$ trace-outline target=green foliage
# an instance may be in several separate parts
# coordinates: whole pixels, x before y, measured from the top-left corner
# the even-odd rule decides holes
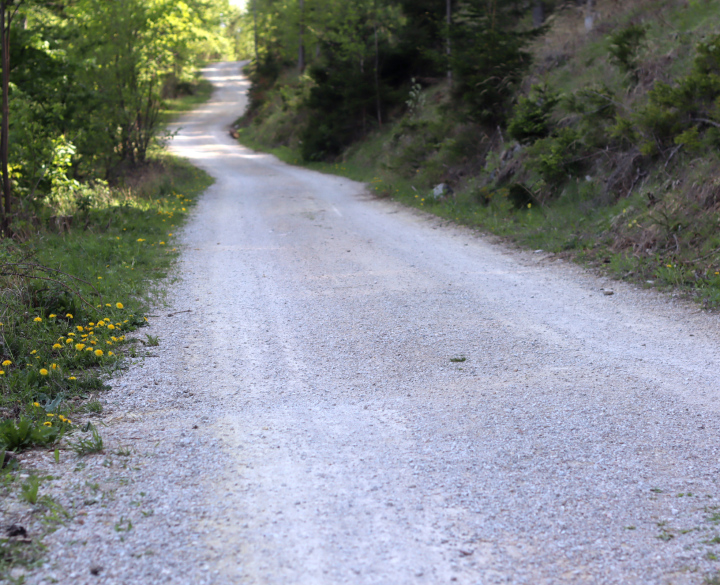
[[[20,498],[24,501],[34,506],[38,502],[38,498],[40,483],[40,478],[35,474],[29,476],[25,482],[20,486]]]
[[[609,45],[608,50],[611,62],[618,66],[623,73],[631,76],[635,82],[637,79],[638,55],[646,38],[647,32],[647,28],[642,25],[630,25],[620,29],[609,36]]]
[[[536,141],[528,150],[529,158],[527,164],[531,170],[535,170],[547,185],[558,185],[577,174],[580,169],[580,154],[583,145],[581,132],[574,128],[561,128],[555,136],[549,137]]]
[[[302,155],[305,160],[322,160],[338,155],[342,149],[361,136],[368,126],[374,124],[371,115],[374,98],[372,87],[372,76],[354,67],[350,68],[345,61],[329,57],[324,65],[313,66],[309,72],[316,84],[311,90],[307,105],[311,116],[302,135]]]
[[[515,209],[531,208],[533,204],[537,203],[535,196],[531,190],[526,185],[519,183],[513,183],[507,187],[507,197]]]
[[[22,246],[5,241],[0,243],[0,264],[6,274],[0,282],[4,290],[4,304],[0,311],[3,345],[0,360],[12,362],[0,368],[0,408],[19,409],[32,418],[15,431],[15,420],[2,423],[19,437],[0,441],[23,448],[46,440],[51,441],[61,419],[59,409],[71,397],[85,397],[104,388],[102,380],[132,348],[128,335],[146,323],[143,312],[152,300],[155,283],[166,273],[176,255],[173,235],[185,220],[195,197],[210,184],[209,177],[186,164],[169,160],[144,171],[142,181],[136,180],[133,188],[108,190],[107,198],[93,200],[87,210],[77,213],[69,230],[58,233],[42,232]],[[89,410],[96,412],[100,404],[90,402]],[[43,422],[52,422],[52,428],[44,427]],[[28,407],[35,401],[42,407]]]
[[[555,108],[560,100],[560,96],[545,85],[533,85],[528,96],[520,98],[508,126],[508,132],[511,137],[523,144],[528,144],[550,135],[552,130],[551,117]]]
[[[701,147],[713,148],[720,144],[720,136],[717,131],[720,122],[720,35],[716,35],[705,41],[698,44],[692,71],[672,84],[658,81],[648,94],[647,103],[637,111],[634,119],[638,134],[642,143],[641,148],[646,155],[653,156],[663,153],[677,145],[687,146],[691,150],[701,150]]]
[[[499,6],[494,2],[489,4],[478,0],[468,3],[453,30],[453,46],[452,66],[455,79],[453,90],[456,98],[467,106],[470,118],[482,124],[504,126],[510,113],[515,94],[523,76],[532,63],[531,53],[527,50],[528,44],[540,31],[520,32],[514,25],[522,8],[520,2],[512,1],[503,3]]]
[[[67,428],[67,425],[44,426],[43,422],[39,422],[31,417],[24,416],[17,420],[6,420],[0,423],[0,450],[5,449],[18,452],[29,449],[37,445],[44,446],[56,442]]]
[[[70,448],[80,457],[88,455],[102,452],[104,448],[104,443],[102,438],[97,430],[94,426],[89,427],[90,437],[80,437],[74,442],[70,444]]]
[[[51,204],[60,215],[65,214],[64,203],[92,197],[95,179],[117,179],[123,169],[146,162],[148,150],[162,137],[160,111],[165,98],[171,98],[192,86],[194,68],[206,57],[226,54],[231,51],[226,20],[238,13],[226,0],[129,0],[125,2],[109,2],[98,0],[79,0],[69,3],[26,2],[21,4],[11,32],[10,141],[10,165],[16,202],[13,231],[22,239],[41,208]]]
[[[416,116],[424,108],[426,101],[426,97],[422,90],[422,86],[418,83],[416,79],[412,77],[411,82],[411,87],[408,98],[405,103],[408,109],[409,116]]]

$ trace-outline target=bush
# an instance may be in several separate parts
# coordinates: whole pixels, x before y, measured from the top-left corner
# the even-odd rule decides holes
[[[530,157],[527,164],[530,169],[536,171],[548,185],[557,186],[566,180],[569,176],[576,175],[580,169],[580,153],[582,149],[582,136],[576,128],[563,128],[554,136],[539,140],[528,149]]]
[[[644,43],[647,32],[646,27],[641,25],[630,25],[610,35],[609,40],[610,44],[608,50],[611,62],[618,66],[623,73],[630,75],[633,81],[637,82],[637,70],[638,64],[637,60],[638,54]]]
[[[329,56],[324,64],[314,66],[308,71],[314,82],[306,104],[310,111],[309,120],[301,138],[302,142],[301,152],[304,159],[309,161],[327,159],[338,155],[342,149],[360,137],[374,126],[375,98],[374,82],[371,71],[361,72],[353,65],[339,58]]]
[[[31,448],[37,445],[47,445],[56,442],[70,425],[64,425],[62,421],[57,421],[46,425],[44,422],[38,422],[29,417],[24,416],[17,420],[6,420],[0,423],[0,450],[21,451]]]
[[[720,120],[718,105],[720,98],[720,35],[716,35],[707,41],[698,44],[692,71],[673,85],[659,81],[649,93],[647,104],[636,112],[634,120],[641,143],[640,148],[645,154],[655,155],[682,144],[686,144],[697,150],[705,139],[707,148],[715,146],[718,138],[716,130]]]
[[[511,137],[523,144],[529,144],[550,135],[552,128],[551,116],[560,99],[559,95],[544,85],[533,85],[530,92],[529,96],[520,98],[508,127],[508,131]]]

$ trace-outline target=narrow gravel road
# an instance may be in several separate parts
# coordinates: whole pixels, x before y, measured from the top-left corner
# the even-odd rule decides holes
[[[141,412],[149,431],[138,433],[129,421],[109,427],[118,444],[159,445],[118,497],[149,488],[164,513],[137,519],[134,531],[121,544],[108,521],[84,524],[89,549],[65,564],[100,563],[107,569],[96,578],[78,568],[72,582],[134,583],[138,582],[274,584],[700,583],[717,569],[720,501],[718,319],[670,299],[601,279],[539,253],[511,251],[471,232],[369,195],[358,183],[293,167],[236,145],[226,130],[243,109],[247,84],[233,63],[210,66],[206,73],[218,88],[211,102],[186,119],[172,149],[217,177],[184,234],[185,251],[171,309],[152,325],[163,341],[158,358],[118,380],[107,404],[121,413],[139,411],[150,395],[165,407]],[[150,557],[129,550],[141,542],[154,549]],[[54,558],[59,574],[64,564],[58,547]]]

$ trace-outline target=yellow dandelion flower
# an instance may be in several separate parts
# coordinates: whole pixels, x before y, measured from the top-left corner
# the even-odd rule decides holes
[[[76,329],[81,332],[84,331],[84,327],[80,325],[79,325],[75,327],[77,328]]]
[[[6,367],[12,365],[12,361],[8,360],[4,360],[2,363],[2,365]]]
[[[44,426],[48,426],[48,427],[52,426],[52,423],[49,421],[47,421],[43,423]]]
[[[113,344],[113,342],[111,341],[106,341],[106,344],[112,346]]]
[[[68,332],[68,336],[73,337],[76,335],[74,332],[70,332],[69,334]]]
[[[34,320],[36,322],[41,322],[42,320],[42,318],[40,317],[35,317]]]
[[[33,406],[36,407],[40,407],[40,404],[37,402],[33,402]]]
[[[100,357],[104,355],[104,354],[103,350],[97,349],[94,352],[94,354],[98,357]]]
[[[119,309],[123,309],[124,307],[125,306],[121,303],[120,302],[116,303],[116,308]]]
[[[88,352],[91,351],[92,351],[92,347],[88,347],[84,350]]]
[[[47,413],[47,415],[45,416],[49,417],[53,417],[56,415],[52,413]]]
[[[104,277],[98,276],[97,279],[100,280]]]
[[[56,363],[52,363],[54,364],[51,364],[51,368],[54,370],[58,369],[58,365]]]
[[[69,338],[65,340],[66,345],[67,344],[71,344],[73,341],[73,339],[71,338]]]
[[[85,348],[85,344],[79,343],[75,345],[75,349],[78,351],[80,351],[84,349]]]
[[[59,343],[57,343],[52,346],[53,349],[61,349],[62,347],[63,346]]]
[[[97,323],[97,327],[103,327],[105,326],[105,322],[103,321],[101,321]]]
[[[58,316],[55,314],[51,314],[50,313],[49,318],[55,318]]]
[[[42,368],[39,371],[39,373],[43,376],[47,376],[49,373],[48,369]]]
[[[0,376],[5,375],[5,371],[4,370],[0,370]]]
[[[33,355],[37,353],[37,350],[33,350],[29,353],[31,353],[31,355]]]
[[[68,424],[72,424],[72,421],[69,419],[65,419],[65,422]]]
[[[146,240],[142,238],[140,238],[136,240],[138,241],[136,242],[143,242]]]
[[[107,303],[104,305],[107,307],[111,307],[111,304]]]
[[[73,315],[69,313],[68,313],[64,316],[69,319],[73,319]]]
[[[77,380],[77,378],[73,376],[72,376],[68,378],[70,379],[69,380],[73,381]]]
[[[112,324],[108,324],[108,329],[110,330],[114,330],[115,328],[116,327]]]
[[[89,327],[94,327],[95,325],[95,323],[94,322],[90,322],[89,324],[88,322]]]
[[[114,355],[112,351],[109,351],[108,354],[108,356],[110,356]]]

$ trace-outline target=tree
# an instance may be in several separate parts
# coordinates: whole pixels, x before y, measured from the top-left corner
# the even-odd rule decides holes
[[[9,173],[9,128],[10,120],[9,97],[10,61],[10,34],[13,20],[24,0],[0,0],[0,44],[2,72],[2,121],[0,131],[0,171],[2,175],[2,192],[3,196],[2,209],[2,229],[4,233],[8,234],[12,208],[12,191]]]
[[[454,30],[455,49],[452,60],[455,77],[454,93],[456,98],[467,105],[470,118],[477,122],[491,126],[504,125],[509,114],[515,90],[531,62],[531,55],[526,49],[529,42],[542,29],[535,29],[527,31],[518,30],[517,26],[526,4],[521,0],[506,0],[502,2],[495,0],[465,0],[456,19]]]

